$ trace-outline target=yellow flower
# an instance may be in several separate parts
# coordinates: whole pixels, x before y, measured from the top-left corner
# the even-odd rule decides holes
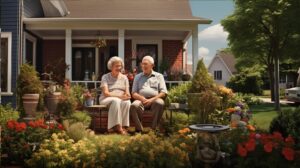
[[[105,153],[101,153],[100,158],[101,161],[104,161],[106,158],[106,154]]]
[[[148,152],[149,156],[149,160],[152,161],[154,160],[154,152],[155,151],[151,150]]]
[[[181,143],[180,146],[182,148],[186,148],[187,146],[185,143]]]

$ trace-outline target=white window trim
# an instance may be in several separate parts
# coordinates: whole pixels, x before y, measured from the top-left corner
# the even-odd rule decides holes
[[[12,49],[12,33],[10,32],[1,32],[1,38],[7,38],[8,40],[8,62],[7,79],[7,92],[2,92],[1,90],[1,95],[7,96],[11,96],[14,94],[11,91],[11,76],[12,78],[11,72],[12,74],[11,65]]]
[[[215,70],[214,73],[214,80],[218,81],[222,81],[223,79],[223,74],[222,70]],[[220,80],[218,77],[218,72],[220,72],[221,76]]]
[[[95,50],[95,70],[98,74],[99,70],[99,49],[96,47],[90,45],[92,44],[72,44],[72,49],[75,48],[79,47],[86,48],[94,48]],[[73,79],[70,81],[75,81],[75,82],[79,80],[73,80]]]
[[[25,64],[26,62],[26,39],[32,42],[33,44],[33,62],[32,64],[35,68],[36,66],[36,47],[37,39],[33,36],[26,32],[24,34],[24,46],[23,44],[24,48],[23,61]]]
[[[132,39],[132,51],[137,51],[136,46],[139,44],[156,44],[158,47],[158,69],[160,69],[160,65],[162,61],[163,57],[162,56],[162,40],[152,39],[141,39],[135,38],[137,39]],[[132,67],[136,67],[136,60],[135,60],[133,61],[132,62]]]

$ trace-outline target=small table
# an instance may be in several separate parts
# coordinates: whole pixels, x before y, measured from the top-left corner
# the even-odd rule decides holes
[[[190,110],[191,109],[189,109],[187,104],[173,103],[171,103],[168,109],[170,112],[170,125],[172,125],[172,115],[173,111],[181,111],[185,112],[188,116],[189,118]]]
[[[91,106],[87,106],[85,107],[88,111],[90,113],[94,116],[96,117],[97,116],[97,112],[98,113],[100,121],[100,130],[102,127],[101,128],[102,124],[101,120],[102,112],[102,111],[107,109],[107,106],[105,105],[93,105]],[[95,129],[96,127],[95,128],[96,122],[95,118],[93,122],[93,130],[96,131]],[[96,115],[95,113],[96,110]]]

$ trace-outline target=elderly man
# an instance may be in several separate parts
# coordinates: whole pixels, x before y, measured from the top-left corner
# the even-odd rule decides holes
[[[154,116],[152,124],[152,129],[156,129],[157,125],[158,125],[163,114],[164,106],[164,102],[163,98],[167,95],[167,90],[163,75],[153,70],[154,64],[154,59],[150,56],[145,56],[142,60],[141,66],[143,72],[136,75],[133,83],[132,90],[132,97],[135,99],[131,106],[130,110],[130,114],[134,122],[136,127],[136,131],[139,132],[143,130],[143,127],[141,123],[142,114],[146,108],[150,108],[150,109]]]

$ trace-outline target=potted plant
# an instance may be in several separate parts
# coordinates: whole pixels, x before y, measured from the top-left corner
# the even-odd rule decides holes
[[[59,87],[52,79],[53,72],[49,73],[44,73],[41,75],[46,75],[50,78],[49,79],[48,81],[45,81],[46,86],[47,86],[44,91],[45,91],[45,98],[46,106],[50,115],[53,114],[56,110],[58,103],[61,98],[61,93],[57,88]]]
[[[17,81],[18,87],[18,91],[19,95],[22,100],[22,104],[25,111],[26,117],[34,117],[35,115],[34,113],[36,112],[37,106],[41,99],[40,98],[42,94],[43,88],[43,86],[38,76],[38,72],[34,69],[34,67],[28,64],[23,64],[20,69],[20,73],[18,77],[18,83]]]
[[[191,75],[185,72],[184,72],[181,77],[182,77],[182,80],[185,81],[189,81],[191,79]]]
[[[87,106],[92,106],[94,103],[94,98],[95,98],[94,94],[87,89],[86,89],[83,94],[84,100],[84,105]]]
[[[50,85],[46,90],[46,97],[45,95],[46,104],[49,114],[54,114],[54,111],[55,113],[59,100],[60,102],[61,96],[61,92],[56,91],[57,86],[56,86],[55,83],[51,84]]]

